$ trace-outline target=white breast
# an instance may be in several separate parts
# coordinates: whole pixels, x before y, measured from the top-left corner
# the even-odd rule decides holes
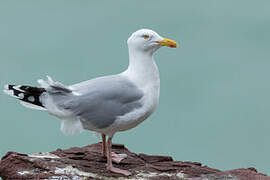
[[[129,68],[124,72],[122,74],[135,84],[138,88],[142,90],[144,94],[143,98],[141,100],[141,104],[142,102],[143,106],[122,116],[119,116],[109,129],[115,131],[122,131],[130,129],[136,126],[142,122],[152,114],[158,104],[160,91],[160,83],[159,72],[157,67],[153,59],[151,59],[150,63],[148,62],[147,66],[145,66],[138,68],[140,66],[136,66],[134,70],[134,66]]]
[[[113,124],[106,128],[102,129],[102,133],[113,136],[114,132],[127,130],[132,128],[136,126],[142,122],[153,113],[157,105],[159,100],[160,84],[159,72],[156,64],[153,58],[152,53],[147,53],[143,51],[139,50],[135,48],[129,47],[129,66],[126,71],[120,74],[124,76],[137,86],[141,90],[142,90],[144,94],[140,101],[141,101],[142,106],[124,115],[118,117]]]

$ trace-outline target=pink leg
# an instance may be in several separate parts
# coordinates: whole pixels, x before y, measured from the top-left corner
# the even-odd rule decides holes
[[[102,134],[102,154],[105,158],[106,156],[107,153],[106,152],[106,135],[104,134]]]
[[[112,153],[112,161],[119,164],[122,160],[126,158],[127,155],[123,154],[117,154],[113,152]],[[106,157],[107,152],[106,151],[106,135],[104,134],[102,134],[102,153],[103,157]]]
[[[113,168],[112,161],[112,137],[109,137],[107,143],[107,169],[111,171],[112,172],[122,174],[126,176],[132,175],[131,174],[131,172],[124,170],[114,167]]]

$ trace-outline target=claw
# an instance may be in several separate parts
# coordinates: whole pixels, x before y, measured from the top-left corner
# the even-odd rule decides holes
[[[126,170],[121,169],[111,166],[107,166],[107,170],[108,170],[115,173],[121,174],[126,176],[130,176],[132,173]]]

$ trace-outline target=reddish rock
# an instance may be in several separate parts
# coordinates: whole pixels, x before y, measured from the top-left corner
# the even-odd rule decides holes
[[[204,166],[200,163],[196,162],[189,162],[173,161],[172,157],[164,156],[154,156],[143,154],[136,154],[131,152],[122,145],[120,144],[113,144],[113,152],[129,155],[119,164],[115,164],[115,166],[124,169],[131,171],[133,174],[129,177],[123,177],[122,175],[113,173],[106,170],[106,158],[101,156],[101,144],[98,143],[87,146],[81,148],[75,147],[66,150],[58,149],[55,151],[48,153],[41,153],[30,155],[22,154],[14,152],[8,152],[2,159],[0,163],[0,177],[5,180],[6,179],[49,179],[53,180],[60,179],[64,180],[97,179],[150,179],[155,180],[160,179],[164,180],[169,179],[178,180],[182,179],[191,180],[259,180],[270,180],[270,177],[260,173],[259,174],[255,168],[228,170],[230,171],[222,171]]]

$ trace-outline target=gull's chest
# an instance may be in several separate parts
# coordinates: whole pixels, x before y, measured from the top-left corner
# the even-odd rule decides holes
[[[145,86],[145,88],[143,90],[145,95],[143,100],[145,105],[146,111],[148,111],[152,113],[156,107],[159,101],[160,90],[160,86],[159,79],[158,81],[150,83],[148,84],[150,85]]]
[[[143,116],[143,117],[147,116],[148,117],[155,109],[159,101],[160,91],[160,81],[159,72],[157,67],[154,63],[151,69],[150,67],[149,67],[148,71],[137,73],[135,77],[135,75],[132,77],[131,75],[130,77],[135,85],[142,91],[144,95],[141,101],[143,105],[139,111],[138,116]],[[140,119],[140,117],[137,118]]]

